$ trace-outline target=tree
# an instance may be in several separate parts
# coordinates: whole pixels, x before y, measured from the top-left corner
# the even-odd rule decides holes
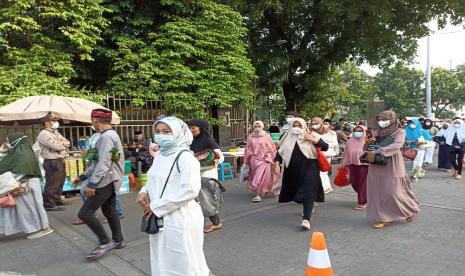
[[[69,1],[5,0],[0,3],[0,96],[0,104],[4,104],[29,95],[50,94],[96,98],[84,89],[76,88],[71,81],[79,74],[80,63],[93,60],[92,53],[99,41],[101,30],[107,26],[107,22],[102,16],[104,9],[100,4],[100,0],[79,0]]]
[[[453,108],[460,109],[465,103],[465,83],[459,79],[463,76],[463,66],[459,66],[456,74],[455,73],[443,68],[433,68],[431,81],[432,85],[431,89],[432,101],[432,108],[437,118],[448,118],[450,115],[447,111]]]
[[[246,105],[252,104],[254,96],[252,89],[252,84],[255,74],[251,61],[247,58],[246,29],[241,15],[225,5],[218,4],[210,0],[188,1],[127,1],[110,1],[107,7],[111,10],[110,17],[112,33],[107,33],[106,43],[111,46],[102,53],[112,60],[111,71],[107,89],[113,93],[132,96],[140,100],[148,98],[164,100],[168,109],[191,112],[191,116],[207,117],[211,107],[229,107],[237,102]]]
[[[423,84],[424,84],[424,75],[422,71],[410,68],[400,64],[390,68],[385,68],[382,72],[377,74],[374,78],[374,84],[377,90],[376,93],[380,100],[384,100],[386,108],[395,111],[399,117],[414,116],[418,116],[424,113],[425,109],[425,92]]]
[[[430,0],[376,1],[354,0],[273,0],[237,1],[223,0],[242,12],[249,29],[249,41],[252,51],[253,62],[261,79],[266,79],[267,75],[262,73],[267,71],[259,69],[278,57],[287,61],[281,65],[281,70],[286,73],[286,78],[281,83],[288,110],[300,109],[307,99],[320,99],[320,80],[324,80],[334,67],[344,63],[348,58],[359,64],[365,61],[373,65],[386,66],[398,61],[410,60],[416,52],[417,46],[416,40],[428,34],[427,22],[434,18],[438,18],[440,27],[444,26],[449,18],[453,24],[461,24],[465,15],[462,0],[446,0],[442,1]],[[286,41],[279,49],[267,50],[263,46],[276,43],[276,41]]]

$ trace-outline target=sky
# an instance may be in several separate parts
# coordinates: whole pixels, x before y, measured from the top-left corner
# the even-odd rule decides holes
[[[434,33],[430,36],[431,66],[436,67],[442,67],[448,69],[452,66],[452,69],[461,64],[465,64],[465,30],[463,26],[456,26],[448,25],[445,29],[437,30],[437,24],[432,21],[431,26],[434,31]],[[414,63],[410,66],[426,71],[427,49],[427,41],[426,37],[418,40],[418,47],[417,56]],[[376,68],[372,68],[368,64],[364,64],[360,67],[370,75],[373,75],[380,71]]]

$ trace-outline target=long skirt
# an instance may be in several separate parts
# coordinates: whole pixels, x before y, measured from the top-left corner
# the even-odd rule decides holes
[[[278,180],[278,177],[274,174],[272,170],[271,163],[252,157],[249,164],[249,175],[248,180],[249,191],[262,195],[264,195],[269,192],[270,192],[272,188],[274,183]]]
[[[441,169],[447,169],[447,170],[452,168],[452,164],[450,162],[450,146],[446,144],[441,144],[443,145],[439,145],[438,158],[438,168]]]
[[[320,176],[324,192],[328,192],[332,190],[332,187],[330,179],[328,172],[320,172]],[[328,162],[331,163],[331,157],[327,157]]]
[[[367,203],[367,199],[366,188],[367,182],[368,166],[366,165],[351,165],[349,166],[350,176],[350,181],[351,185],[358,195],[358,203],[359,205],[363,205]]]
[[[12,208],[0,208],[0,234],[5,235],[10,235],[18,233],[32,233],[49,227],[49,224],[47,214],[43,206],[43,200],[39,178],[33,178],[28,180],[28,186],[32,191],[14,197],[16,202],[16,206]]]

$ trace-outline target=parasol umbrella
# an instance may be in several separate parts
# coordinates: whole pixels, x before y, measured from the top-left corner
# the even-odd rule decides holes
[[[17,122],[20,124],[28,124],[41,123],[41,120],[50,113],[54,116],[60,119],[87,123],[91,123],[91,111],[94,109],[101,108],[106,109],[106,108],[94,102],[84,99],[51,95],[47,95],[45,96],[32,96],[20,99],[10,104],[0,107],[0,124],[13,124]],[[119,124],[121,120],[119,116],[114,112],[112,112],[112,124]]]

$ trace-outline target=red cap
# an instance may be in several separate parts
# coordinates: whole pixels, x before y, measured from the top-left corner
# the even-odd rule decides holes
[[[112,112],[110,110],[102,109],[93,109],[91,113],[91,117],[105,118],[110,119],[112,118]]]

